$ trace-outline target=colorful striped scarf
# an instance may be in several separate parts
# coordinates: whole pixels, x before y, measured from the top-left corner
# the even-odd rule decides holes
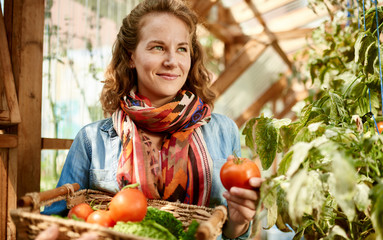
[[[117,174],[117,181],[120,188],[128,184],[139,182],[142,192],[150,199],[162,199],[170,201],[178,201],[190,204],[206,206],[209,202],[212,174],[212,161],[209,154],[201,131],[199,127],[206,123],[210,120],[211,110],[209,106],[203,103],[199,97],[188,91],[183,90],[170,102],[158,108],[152,107],[149,99],[138,95],[133,91],[120,102],[120,108],[112,116],[115,130],[121,139],[123,148],[119,160]],[[160,151],[153,146],[150,139],[143,131],[166,133]]]

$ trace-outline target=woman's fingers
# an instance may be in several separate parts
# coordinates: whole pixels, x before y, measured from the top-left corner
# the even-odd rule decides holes
[[[222,195],[229,201],[231,201],[246,207],[250,209],[255,210],[257,206],[256,207],[256,202],[258,199],[257,193],[256,195],[253,190],[246,190],[243,192],[242,190],[244,189],[240,189],[234,187],[230,189],[230,192],[226,192]]]
[[[56,240],[59,236],[59,229],[58,225],[54,224],[53,224],[50,226],[45,230],[40,233],[36,238],[36,240]],[[89,232],[82,234],[78,240],[96,240],[98,239],[98,235],[96,233],[92,232]]]
[[[256,213],[256,211],[252,209],[250,209],[241,204],[239,204],[233,201],[228,201],[228,206],[231,210],[235,209],[237,213],[239,213],[243,218],[243,220],[250,221],[253,219]]]
[[[256,210],[259,198],[259,189],[264,179],[258,178],[251,178],[249,181],[250,185],[255,189],[250,190],[250,189],[239,188],[237,187],[232,187],[229,191],[224,193],[224,197],[229,201],[231,201],[239,205],[243,206],[252,210]]]
[[[258,189],[260,188],[262,183],[263,183],[265,179],[261,178],[253,177],[249,179],[249,183],[251,187],[252,186],[254,188]]]
[[[58,238],[59,234],[59,229],[58,225],[54,224],[48,227],[48,228],[41,232],[40,233],[36,238],[36,240],[54,240]]]

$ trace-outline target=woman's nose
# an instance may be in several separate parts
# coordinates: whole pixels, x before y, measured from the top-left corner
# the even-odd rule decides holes
[[[166,56],[166,58],[164,62],[164,66],[168,67],[169,68],[175,67],[176,65],[176,58],[174,54],[172,53],[168,53]]]

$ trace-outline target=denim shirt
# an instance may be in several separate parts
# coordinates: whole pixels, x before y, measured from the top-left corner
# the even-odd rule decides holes
[[[67,183],[78,183],[81,189],[95,189],[115,193],[119,190],[116,176],[119,157],[122,149],[122,146],[120,138],[113,127],[113,123],[111,118],[107,118],[87,125],[81,129],[75,138],[66,158],[57,187],[61,186]],[[220,180],[220,169],[225,162],[228,156],[234,153],[239,154],[241,150],[238,127],[231,119],[223,115],[213,113],[210,122],[202,126],[201,128],[205,142],[213,162],[212,181],[212,187],[209,206],[213,207],[220,204],[227,205],[226,200],[222,195],[225,190]],[[43,214],[58,214],[62,215],[66,214],[67,210],[65,201],[59,201],[45,208]],[[236,239],[247,239],[249,232],[248,232]]]

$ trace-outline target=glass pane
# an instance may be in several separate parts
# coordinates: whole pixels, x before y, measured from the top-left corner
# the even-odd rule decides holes
[[[123,18],[138,4],[139,0],[111,0],[107,1],[95,0],[45,0],[44,44],[42,112],[42,138],[66,138],[73,139],[77,133],[85,124],[104,118],[99,100],[104,73],[111,58],[112,47]],[[50,183],[56,181],[65,160],[67,151],[42,151],[42,174],[41,189],[47,189],[55,187]]]
[[[56,187],[57,183],[59,177],[66,157],[68,152],[68,150],[43,150],[41,153],[42,159],[41,168],[41,172],[40,191],[44,191],[52,189]]]
[[[272,47],[268,47],[262,55],[223,93],[216,101],[214,111],[226,115],[234,120],[237,118],[267,90],[275,81],[279,80],[279,74],[284,72],[287,70],[287,66]]]

